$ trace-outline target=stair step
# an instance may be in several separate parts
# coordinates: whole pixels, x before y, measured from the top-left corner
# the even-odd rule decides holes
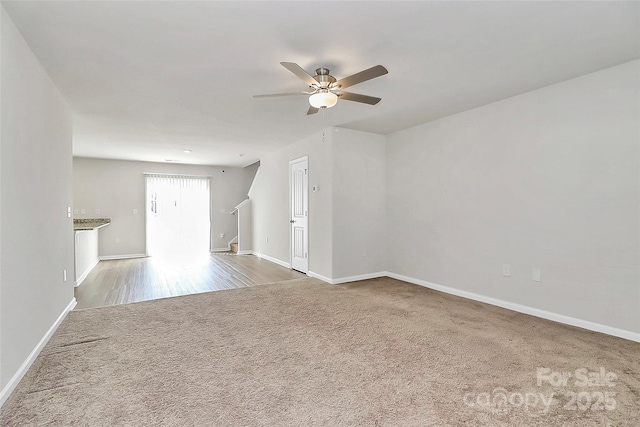
[[[231,252],[236,253],[238,252],[238,244],[236,243],[232,243],[230,244]]]

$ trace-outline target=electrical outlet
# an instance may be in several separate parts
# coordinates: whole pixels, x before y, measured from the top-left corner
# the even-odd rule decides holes
[[[79,210],[78,209],[74,209],[74,211],[73,211],[75,215],[78,215],[79,214]]]
[[[363,249],[362,253],[362,257],[366,257],[367,256],[367,252],[366,248],[364,249]]]
[[[510,265],[511,264],[503,264],[502,269],[503,275],[506,276],[511,276]]]
[[[95,214],[98,215],[100,214],[100,209],[95,209]]]
[[[115,243],[120,243],[120,238],[118,237],[115,238]]]
[[[220,238],[224,238],[225,234],[224,233],[220,233]]]
[[[86,209],[81,209],[80,213],[83,215],[87,214],[86,213]]]
[[[138,209],[133,209],[133,214],[136,215],[138,214]]]
[[[224,208],[220,208],[219,211],[220,214],[224,214],[225,213],[225,209]]]

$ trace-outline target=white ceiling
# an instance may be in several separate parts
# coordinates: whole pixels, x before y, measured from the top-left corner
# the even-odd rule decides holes
[[[177,160],[184,163],[244,166],[253,163],[264,153],[293,142],[331,125],[377,133],[386,134],[628,61],[640,58],[640,2],[627,2],[272,2],[173,2],[157,1],[135,2],[2,1],[5,8],[70,105],[74,114],[74,156],[156,161]],[[388,67],[389,74],[354,87],[350,91],[384,98],[376,107],[341,100],[335,108],[307,117],[308,100],[304,97],[254,99],[253,94],[306,90],[306,85],[278,63],[282,61],[296,62],[309,72],[321,66],[329,69],[338,79],[378,64]]]

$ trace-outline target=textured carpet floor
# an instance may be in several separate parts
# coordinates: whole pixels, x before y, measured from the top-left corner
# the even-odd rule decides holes
[[[131,304],[71,312],[0,412],[1,426],[75,425],[188,426],[640,426],[640,344],[570,327],[444,294],[386,278],[335,286],[308,279]],[[563,385],[560,372],[571,374]],[[592,383],[581,384],[582,375]]]

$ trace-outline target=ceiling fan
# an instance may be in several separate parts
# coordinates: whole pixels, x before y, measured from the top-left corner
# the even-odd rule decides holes
[[[317,113],[321,109],[332,108],[337,102],[339,98],[341,99],[373,105],[377,104],[381,98],[364,95],[343,91],[343,89],[389,73],[387,69],[381,65],[377,65],[368,69],[339,80],[329,74],[329,70],[325,68],[319,68],[315,70],[316,75],[312,76],[296,63],[286,62],[279,63],[308,84],[310,90],[306,91],[258,95],[253,95],[256,98],[305,95],[309,97],[310,108],[307,112],[308,115]]]

